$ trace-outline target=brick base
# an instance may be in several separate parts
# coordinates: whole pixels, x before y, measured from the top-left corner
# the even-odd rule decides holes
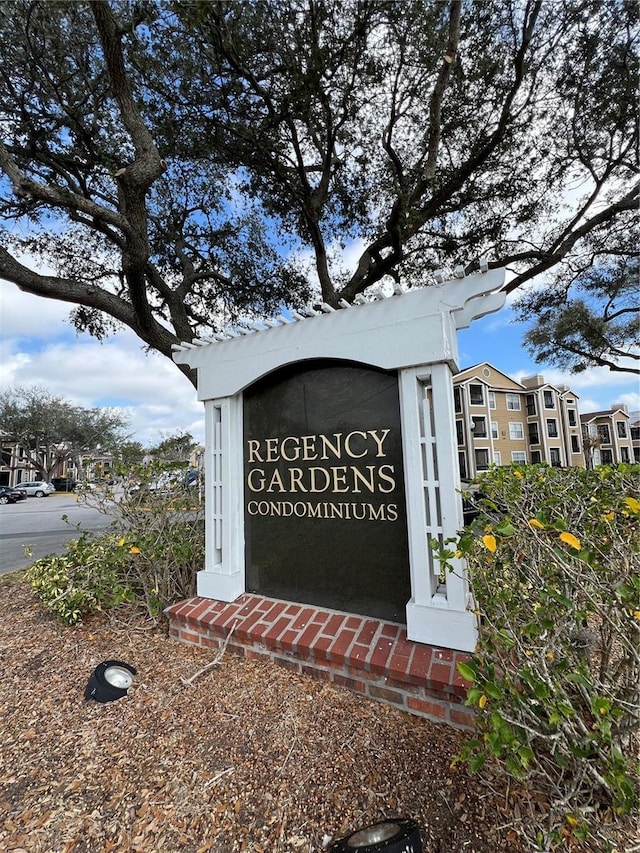
[[[405,626],[367,617],[272,599],[246,593],[231,603],[198,597],[179,602],[167,609],[171,636],[182,642],[217,649],[228,639],[227,652],[270,661],[304,675],[332,682],[373,699],[393,705],[410,713],[459,728],[472,728],[474,721],[473,711],[463,705],[467,684],[456,670],[456,662],[469,660],[468,654],[408,641]]]

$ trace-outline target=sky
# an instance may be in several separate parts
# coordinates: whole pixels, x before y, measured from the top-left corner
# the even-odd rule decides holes
[[[189,432],[198,442],[204,442],[204,411],[191,384],[167,358],[154,352],[146,353],[133,332],[123,331],[100,343],[86,334],[78,335],[67,320],[72,305],[23,293],[14,285],[0,280],[0,392],[16,386],[43,387],[50,395],[63,397],[73,404],[87,408],[116,407],[128,417],[130,438],[149,448],[170,435]],[[468,329],[459,331],[460,369],[486,361],[517,380],[534,373],[542,374],[548,383],[568,385],[578,396],[581,413],[609,408],[614,403],[626,403],[630,411],[640,411],[640,388],[637,377],[626,374],[615,374],[599,367],[574,376],[534,362],[522,347],[523,325],[513,322],[513,314],[508,306],[500,311],[476,321]]]

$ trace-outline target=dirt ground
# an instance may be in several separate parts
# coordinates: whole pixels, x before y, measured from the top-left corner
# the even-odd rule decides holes
[[[461,765],[450,766],[463,734],[369,701],[334,686],[304,678],[278,666],[227,655],[190,685],[183,684],[213,658],[212,652],[178,644],[128,610],[95,617],[72,629],[62,627],[35,604],[27,585],[16,575],[2,583],[3,618],[0,624],[0,718],[3,732],[0,759],[0,850],[15,853],[100,853],[110,851],[205,853],[321,851],[342,835],[385,817],[411,817],[419,824],[425,853],[519,853],[525,848],[514,828],[526,824],[528,811],[538,807],[529,792],[510,786],[507,779],[470,776]],[[106,704],[84,701],[83,693],[92,668],[104,659],[124,660],[138,669],[134,687],[125,698]],[[635,849],[619,836],[618,852]]]

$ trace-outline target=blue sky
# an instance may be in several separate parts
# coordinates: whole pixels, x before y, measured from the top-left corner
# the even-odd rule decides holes
[[[66,320],[71,306],[21,293],[15,285],[0,281],[0,391],[18,385],[43,387],[52,395],[64,397],[80,407],[117,406],[129,416],[131,435],[146,446],[158,443],[164,436],[188,431],[200,442],[204,437],[203,406],[197,401],[195,391],[174,365],[158,353],[145,354],[139,340],[130,332],[121,332],[101,344],[86,335],[78,336]],[[459,333],[460,368],[486,360],[515,379],[534,373],[542,373],[546,380],[556,384],[566,384],[579,396],[581,412],[605,409],[618,402],[625,402],[631,411],[640,411],[640,388],[637,378],[626,374],[615,374],[596,368],[575,377],[544,365],[536,365],[522,347],[523,325],[512,323],[512,312],[507,308],[474,322],[470,328]]]

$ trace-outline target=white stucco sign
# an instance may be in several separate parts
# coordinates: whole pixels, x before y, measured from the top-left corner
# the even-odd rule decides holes
[[[458,370],[457,330],[504,305],[504,270],[494,270],[434,286],[401,292],[389,297],[300,312],[175,347],[174,361],[197,369],[198,398],[205,403],[206,565],[198,575],[198,595],[230,602],[246,591],[406,622],[409,640],[465,651],[473,650],[476,640],[475,617],[471,611],[464,565],[443,579],[428,542],[451,537],[463,525],[451,376]]]

